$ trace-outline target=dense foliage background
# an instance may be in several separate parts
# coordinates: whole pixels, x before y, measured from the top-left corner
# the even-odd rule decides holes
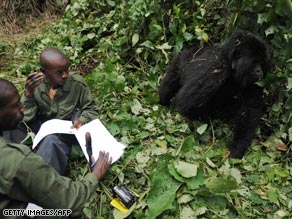
[[[292,21],[292,5],[291,0],[164,0],[71,0],[64,11],[61,19],[41,34],[24,43],[12,44],[0,42],[0,60],[1,76],[8,78],[15,82],[21,91],[26,75],[33,70],[39,69],[38,58],[40,51],[46,47],[59,47],[70,57],[72,71],[77,71],[83,74],[91,89],[100,110],[100,118],[112,134],[120,141],[127,145],[124,157],[113,165],[110,172],[101,184],[97,198],[84,209],[84,218],[150,218],[170,219],[175,218],[292,218],[292,177],[291,154],[292,128]],[[181,49],[193,44],[204,46],[222,43],[230,33],[239,28],[250,30],[268,42],[273,52],[273,69],[261,84],[265,87],[266,100],[268,108],[252,146],[242,160],[227,159],[229,142],[232,138],[232,128],[216,120],[205,123],[187,121],[172,109],[162,107],[158,103],[157,87],[167,64]],[[124,184],[140,195],[139,200],[127,214],[120,213],[109,205],[111,189],[118,184]],[[70,177],[80,178],[88,171],[83,156],[74,154],[70,164]]]

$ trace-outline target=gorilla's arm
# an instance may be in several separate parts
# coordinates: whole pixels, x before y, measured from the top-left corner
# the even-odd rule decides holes
[[[178,67],[179,61],[179,57],[176,57],[170,64],[167,68],[166,71],[166,73],[163,79],[162,80],[160,85],[158,89],[159,99],[161,105],[165,105],[166,106],[170,105],[171,100],[175,94],[179,89],[179,87],[180,77],[178,73],[179,69]]]
[[[250,145],[255,134],[257,127],[262,116],[263,115],[265,106],[262,95],[262,88],[255,86],[251,87],[246,93],[244,103],[240,112],[241,112],[236,119],[235,123],[236,123],[233,140],[231,144],[230,151],[230,157],[235,158],[242,158],[246,150]]]
[[[160,104],[166,106],[170,105],[171,100],[175,95],[180,88],[181,80],[181,75],[180,73],[184,67],[185,63],[186,63],[191,59],[193,54],[197,51],[197,50],[196,46],[191,48],[182,50],[171,62],[168,66],[167,66],[165,75],[160,84],[159,89],[158,87],[158,92],[160,100]]]

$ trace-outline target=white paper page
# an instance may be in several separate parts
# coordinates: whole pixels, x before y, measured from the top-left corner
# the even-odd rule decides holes
[[[103,151],[108,152],[112,158],[112,162],[114,162],[119,159],[122,155],[124,151],[125,145],[122,144],[117,141],[108,131],[98,119],[96,119],[84,125],[80,128],[78,130],[75,134],[78,141],[82,149],[84,154],[88,161],[88,156],[86,150],[86,145],[85,147],[86,142],[85,137],[86,132],[89,132],[91,134],[92,144],[92,152],[95,160],[98,159],[99,153],[99,151]]]
[[[42,124],[42,125],[39,131],[36,135],[34,139],[32,148],[34,149],[39,142],[46,136],[52,134],[58,133],[67,134],[74,134],[76,131],[76,129],[71,129],[72,123],[71,121],[56,119],[51,119],[53,120],[49,120]]]
[[[42,210],[43,208],[33,203],[28,203],[28,204],[25,210]]]
[[[37,133],[33,142],[33,148],[35,148],[40,141],[46,136],[52,134],[58,133],[67,134],[75,134],[76,137],[87,160],[89,160],[88,155],[86,151],[85,140],[85,133],[88,132],[91,134],[92,142],[92,149],[93,155],[95,160],[97,160],[99,155],[99,151],[103,151],[108,152],[112,158],[112,163],[119,159],[122,155],[124,151],[125,146],[117,141],[108,131],[98,119],[92,121],[80,127],[78,130],[69,128],[72,126],[72,122],[70,121],[56,119],[52,119],[42,124],[42,125],[38,133]]]

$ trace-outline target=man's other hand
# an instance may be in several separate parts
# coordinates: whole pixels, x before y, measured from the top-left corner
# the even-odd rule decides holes
[[[92,169],[92,173],[96,176],[97,180],[99,180],[103,178],[103,177],[110,167],[112,162],[112,158],[109,158],[109,153],[99,151],[99,156],[94,165]]]
[[[33,72],[29,74],[26,80],[25,89],[25,95],[28,99],[29,98],[33,97],[34,90],[43,80],[45,76],[42,72]]]
[[[71,126],[72,130],[74,128],[78,129],[83,125],[81,121],[79,120],[75,120],[74,122],[73,120],[73,125]]]

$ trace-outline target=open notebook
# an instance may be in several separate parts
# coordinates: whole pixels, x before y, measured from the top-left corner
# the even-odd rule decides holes
[[[67,134],[73,134],[75,135],[84,154],[87,160],[89,161],[88,155],[86,151],[86,145],[85,147],[86,142],[85,137],[86,132],[89,132],[91,134],[92,144],[92,151],[94,159],[97,160],[99,155],[99,151],[109,152],[110,157],[112,157],[112,162],[117,161],[122,155],[126,146],[119,142],[109,133],[109,132],[100,121],[98,118],[82,126],[78,129],[71,129],[72,123],[71,121],[55,119],[44,122],[39,131],[36,135],[34,139],[32,148],[35,148],[40,141],[46,136],[52,134],[60,133]]]

